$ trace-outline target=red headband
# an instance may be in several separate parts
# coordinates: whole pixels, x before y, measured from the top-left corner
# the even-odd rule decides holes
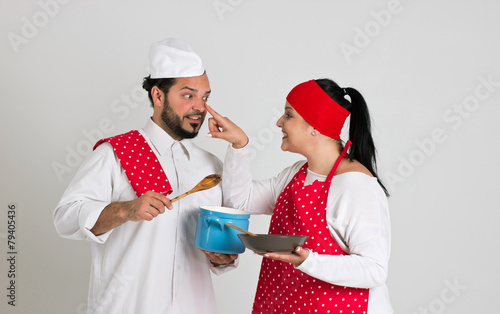
[[[341,106],[330,97],[314,80],[311,80],[300,84],[292,89],[286,98],[288,102],[309,124],[323,134],[335,139],[340,139],[340,134],[345,121],[350,112]]]

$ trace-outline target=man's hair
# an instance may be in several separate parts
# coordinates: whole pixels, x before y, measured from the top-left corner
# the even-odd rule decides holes
[[[149,76],[148,76],[143,79],[143,82],[142,87],[148,92],[148,96],[150,100],[152,108],[154,105],[151,93],[151,89],[155,86],[156,86],[167,96],[170,89],[176,82],[176,78],[165,78],[153,79]]]

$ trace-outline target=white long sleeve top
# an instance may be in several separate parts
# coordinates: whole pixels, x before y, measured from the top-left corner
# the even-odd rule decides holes
[[[205,254],[195,247],[194,242],[199,205],[221,205],[222,199],[221,186],[193,194],[173,203],[173,210],[168,210],[151,221],[127,222],[100,236],[96,236],[90,232],[103,209],[111,202],[131,201],[137,197],[109,142],[103,143],[83,163],[67,189],[54,212],[54,223],[57,231],[62,237],[79,240],[88,240],[91,246],[92,260],[88,304],[88,313],[164,313],[216,313],[216,308],[210,270],[217,274],[230,270],[233,266],[223,268],[213,267]],[[173,197],[189,190],[207,175],[222,172],[222,164],[217,157],[199,148],[190,140],[175,141],[150,119],[144,129],[139,130],[150,145],[162,166],[172,186],[173,192],[169,197]]]
[[[369,288],[368,314],[389,314],[393,312],[390,302],[386,281],[390,251],[390,225],[389,210],[386,196],[375,178],[358,172],[350,172],[332,177],[327,206],[327,222],[331,231],[331,235],[347,255],[323,255],[311,250],[307,259],[297,268],[311,276],[336,285],[363,288]],[[228,148],[224,163],[223,178],[224,202],[229,206],[247,211],[253,214],[265,214],[272,215],[277,198],[300,168],[304,165],[305,161],[300,161],[280,172],[276,177],[261,181],[253,181],[249,165],[250,151],[246,148],[238,149]],[[326,177],[308,171],[305,184],[310,184],[316,180],[325,181]]]

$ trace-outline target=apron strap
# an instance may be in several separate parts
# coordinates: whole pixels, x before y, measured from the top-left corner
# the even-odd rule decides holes
[[[337,159],[334,165],[325,182],[330,182],[338,167],[340,163],[343,158],[347,157],[347,152],[352,143],[350,140],[348,140],[345,145],[345,146],[340,155]]]
[[[138,198],[147,191],[150,190],[166,195],[172,193],[172,187],[159,161],[144,137],[136,130],[98,141],[94,147],[94,149],[103,142],[109,142],[113,147],[115,154],[127,176]]]

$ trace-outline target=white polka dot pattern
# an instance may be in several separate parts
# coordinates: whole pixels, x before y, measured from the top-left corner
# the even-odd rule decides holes
[[[172,190],[170,183],[156,156],[147,142],[141,134],[136,129],[127,133],[100,140],[94,147],[94,149],[103,142],[108,142],[112,145],[116,155],[120,162],[138,198],[147,191],[154,191],[166,195],[170,194]]]
[[[252,313],[331,313],[356,314],[367,313],[369,290],[333,285],[310,276],[294,268],[291,264],[264,258],[262,262],[258,285]],[[303,247],[312,249],[320,254],[341,255],[345,254],[330,234],[326,220],[326,203],[331,180],[336,167],[332,171],[325,182],[316,181],[308,186],[304,186],[307,164],[305,164],[293,178],[278,198],[271,221],[269,234],[282,234],[305,235],[309,236]]]

